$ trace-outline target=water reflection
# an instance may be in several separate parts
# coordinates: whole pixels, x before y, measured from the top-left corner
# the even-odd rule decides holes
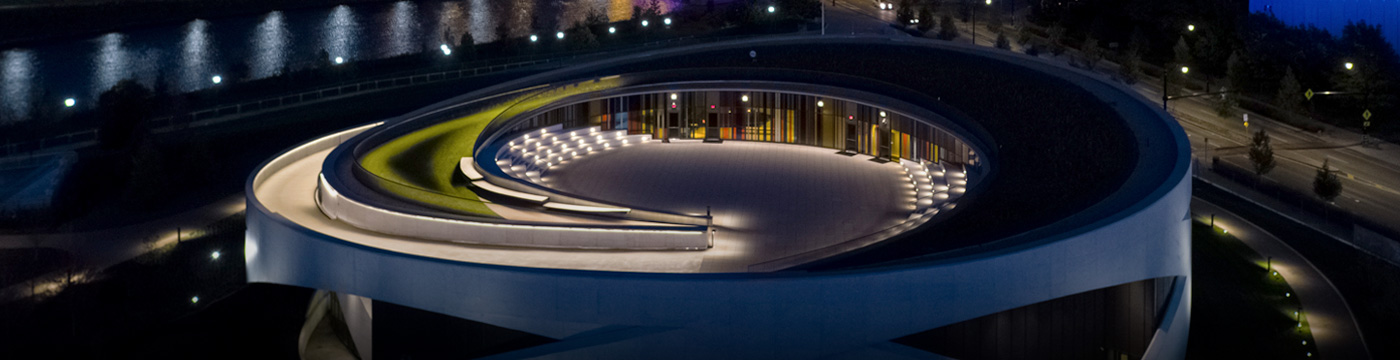
[[[415,52],[422,50],[422,46],[414,41],[418,36],[419,25],[417,15],[417,7],[412,2],[400,1],[392,5],[392,10],[387,14],[387,23],[384,27],[389,30],[383,34],[383,41],[381,41],[381,49],[377,55],[379,57],[388,57]]]
[[[283,68],[288,65],[288,47],[291,41],[291,34],[288,30],[282,12],[274,11],[265,16],[252,33],[250,40],[253,48],[249,62],[251,66],[251,77],[256,79],[270,77],[280,74]]]
[[[475,43],[493,42],[501,36],[521,37],[532,33],[547,34],[570,26],[595,11],[604,13],[611,22],[629,19],[633,4],[645,0],[456,0],[452,1],[402,1],[390,4],[365,4],[278,11],[254,15],[192,21],[176,25],[158,26],[111,33],[76,41],[59,40],[23,49],[0,49],[0,97],[0,122],[34,112],[29,107],[47,92],[60,99],[72,95],[82,104],[91,104],[99,94],[125,78],[134,78],[149,87],[159,81],[176,93],[209,88],[212,75],[222,75],[227,82],[239,78],[261,79],[330,59],[317,59],[315,55],[325,49],[329,58],[342,57],[348,61],[365,60],[415,53],[442,43],[460,44],[462,34],[469,33]],[[681,0],[662,0],[663,9],[674,9]]]
[[[93,59],[94,81],[95,85],[91,90],[94,96],[104,90],[113,86],[119,81],[129,76],[131,70],[128,50],[123,47],[125,35],[118,33],[109,33],[97,39],[98,49]]]
[[[0,71],[0,97],[4,97],[3,108],[0,108],[0,123],[21,120],[28,116],[34,90],[32,87],[36,76],[37,59],[33,51],[18,49],[0,53],[0,59],[3,63],[3,67]]]
[[[360,26],[352,9],[344,4],[334,8],[322,28],[321,50],[328,51],[331,58],[342,57],[348,61],[359,58],[357,51],[358,39],[361,33]]]
[[[470,8],[471,22],[470,31],[476,41],[481,43],[495,41],[497,37],[494,31],[498,20],[492,16],[490,5],[484,0],[472,0]]]
[[[213,68],[213,63],[216,51],[208,32],[209,22],[197,19],[186,26],[185,36],[181,42],[179,85],[178,90],[183,91],[193,91],[209,86],[209,77],[217,74],[218,70]]]

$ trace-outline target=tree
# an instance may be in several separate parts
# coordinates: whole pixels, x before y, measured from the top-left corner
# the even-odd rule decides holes
[[[1171,65],[1163,68],[1164,76],[1168,76],[1168,88],[1164,90],[1171,96],[1182,95],[1187,78],[1186,74],[1176,70],[1185,67],[1189,67],[1192,62],[1191,51],[1184,38],[1179,36],[1179,40],[1173,48],[1174,55],[1174,59]]]
[[[988,13],[989,18],[986,24],[987,29],[995,33],[1001,33],[1003,29],[1004,25],[1003,17],[998,7],[994,6],[989,6]]]
[[[1265,130],[1262,129],[1253,135],[1248,155],[1248,157],[1253,164],[1254,170],[1257,176],[1261,176],[1271,171],[1277,165],[1275,161],[1269,137]]]
[[[574,50],[588,49],[595,48],[599,46],[597,39],[593,32],[583,23],[576,24],[567,31],[567,38],[569,42],[569,47]]]
[[[99,141],[105,148],[119,148],[127,145],[145,120],[151,115],[152,92],[133,79],[126,79],[118,82],[115,86],[99,95],[98,104],[98,112],[103,121],[99,133]]]
[[[1004,34],[999,32],[997,36],[995,45],[997,49],[1010,50],[1010,41]]]
[[[1033,40],[1033,36],[1028,26],[1022,26],[1018,27],[1018,35],[1017,42],[1020,46],[1025,47]]]
[[[1234,52],[1229,58],[1227,62],[1227,72],[1226,77],[1220,87],[1221,94],[1213,98],[1212,105],[1217,114],[1223,118],[1233,117],[1236,113],[1236,108],[1239,104],[1238,97],[1242,90],[1239,85],[1245,71],[1243,62],[1239,52]]]
[[[1063,39],[1066,29],[1058,23],[1056,23],[1047,30],[1047,36],[1051,53],[1055,56],[1058,56],[1064,53],[1065,47],[1063,44]]]
[[[1292,67],[1286,67],[1283,78],[1280,80],[1279,89],[1275,96],[1275,102],[1279,107],[1292,112],[1304,112],[1302,101],[1306,99],[1301,85],[1294,74]]]
[[[1091,35],[1086,38],[1086,39],[1081,47],[1081,51],[1083,58],[1083,64],[1086,69],[1093,70],[1095,69],[1097,64],[1102,58],[1102,53],[1098,46],[1098,40]]]
[[[1244,54],[1239,51],[1235,51],[1230,54],[1226,61],[1226,72],[1225,77],[1232,88],[1242,92],[1249,84],[1248,70],[1249,65],[1246,61]]]
[[[1330,202],[1340,195],[1342,189],[1342,185],[1336,173],[1329,168],[1328,160],[1324,159],[1324,163],[1317,171],[1313,184],[1313,191],[1318,197],[1325,201]]]
[[[1220,117],[1225,118],[1233,117],[1236,113],[1236,107],[1239,106],[1237,93],[1228,92],[1234,89],[1232,84],[1229,80],[1225,80],[1220,89],[1222,93],[1212,97],[1211,102],[1212,107]]]
[[[646,6],[642,9],[641,14],[641,19],[653,19],[659,17],[662,13],[661,5],[659,0],[649,0],[646,4]]]
[[[914,8],[914,4],[912,0],[901,0],[896,11],[896,20],[901,25],[910,25],[915,15]]]
[[[1137,82],[1141,72],[1140,67],[1140,57],[1137,51],[1130,47],[1119,60],[1119,67],[1118,78],[1125,83],[1131,85]]]
[[[971,21],[973,10],[973,0],[958,0],[959,4],[958,13],[959,18],[965,23]]]
[[[940,30],[938,34],[938,39],[951,41],[959,36],[959,32],[951,15],[945,14],[940,20]]]
[[[464,30],[459,39],[457,47],[454,51],[463,55],[464,56],[475,55],[475,44],[474,39],[469,30]]]
[[[919,22],[917,28],[922,32],[927,32],[933,28],[934,24],[934,17],[930,7],[924,6],[919,10],[918,15]]]

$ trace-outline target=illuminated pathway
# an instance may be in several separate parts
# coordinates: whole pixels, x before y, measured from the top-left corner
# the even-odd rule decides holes
[[[718,230],[715,249],[707,252],[702,271],[743,271],[742,266],[809,251],[866,235],[901,223],[914,208],[912,192],[898,164],[871,162],[869,156],[842,156],[827,148],[743,141],[726,141],[722,145],[691,140],[663,144],[654,141],[638,146],[630,146],[582,158],[552,171],[546,184],[565,193],[587,194],[601,200],[628,205],[681,213],[704,213],[706,205],[712,208]],[[730,253],[710,256],[709,252]]]
[[[1370,357],[1364,341],[1350,309],[1341,295],[1328,279],[1298,252],[1273,235],[1253,224],[1245,221],[1227,210],[1198,198],[1193,198],[1191,209],[1196,216],[1209,218],[1214,213],[1216,226],[1222,227],[1262,256],[1272,257],[1272,266],[1298,294],[1318,349],[1319,357],[1333,359],[1366,359]]]

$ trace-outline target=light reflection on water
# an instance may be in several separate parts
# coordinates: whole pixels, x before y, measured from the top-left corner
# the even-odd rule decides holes
[[[360,27],[352,10],[347,5],[341,5],[334,8],[322,26],[321,49],[328,51],[330,58],[342,57],[349,61],[357,59],[357,44],[360,34]]]
[[[187,24],[184,38],[181,45],[180,59],[179,90],[183,92],[198,90],[208,86],[210,77],[220,73],[213,64],[216,60],[217,55],[208,31],[209,21],[195,20]]]
[[[36,75],[37,59],[33,51],[25,50],[11,50],[0,54],[0,60],[3,64],[3,68],[0,68],[0,97],[4,98],[3,106],[0,110],[0,122],[11,121],[15,119],[22,119],[30,110],[30,104],[33,100],[34,92],[31,88],[33,82],[22,79],[34,79]]]
[[[288,49],[292,35],[287,28],[282,12],[274,11],[265,16],[252,33],[249,40],[252,45],[253,52],[249,57],[251,78],[264,78],[274,76],[280,73],[288,61]]]
[[[111,33],[80,40],[62,40],[26,48],[0,49],[0,123],[22,119],[33,112],[35,104],[46,91],[54,98],[76,97],[80,107],[95,103],[97,95],[124,79],[133,78],[150,88],[159,81],[172,92],[189,92],[214,86],[210,78],[221,74],[227,82],[237,75],[257,80],[318,63],[317,53],[324,48],[331,58],[343,57],[350,61],[375,59],[436,49],[439,43],[458,44],[463,33],[469,32],[476,43],[495,41],[502,33],[515,36],[566,29],[595,10],[604,14],[613,22],[629,19],[634,0],[461,0],[457,1],[402,1],[390,4],[343,5],[324,8],[277,11],[255,15],[190,21],[180,24]],[[672,9],[680,0],[663,0],[664,9]]]

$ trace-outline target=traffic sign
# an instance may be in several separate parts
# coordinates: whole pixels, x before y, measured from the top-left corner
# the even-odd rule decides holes
[[[1314,93],[1312,89],[1308,89],[1304,94],[1306,99],[1309,100],[1314,96]]]
[[[1363,117],[1363,119],[1368,120],[1370,119],[1372,114],[1371,113],[1369,110],[1365,110],[1362,115]]]

